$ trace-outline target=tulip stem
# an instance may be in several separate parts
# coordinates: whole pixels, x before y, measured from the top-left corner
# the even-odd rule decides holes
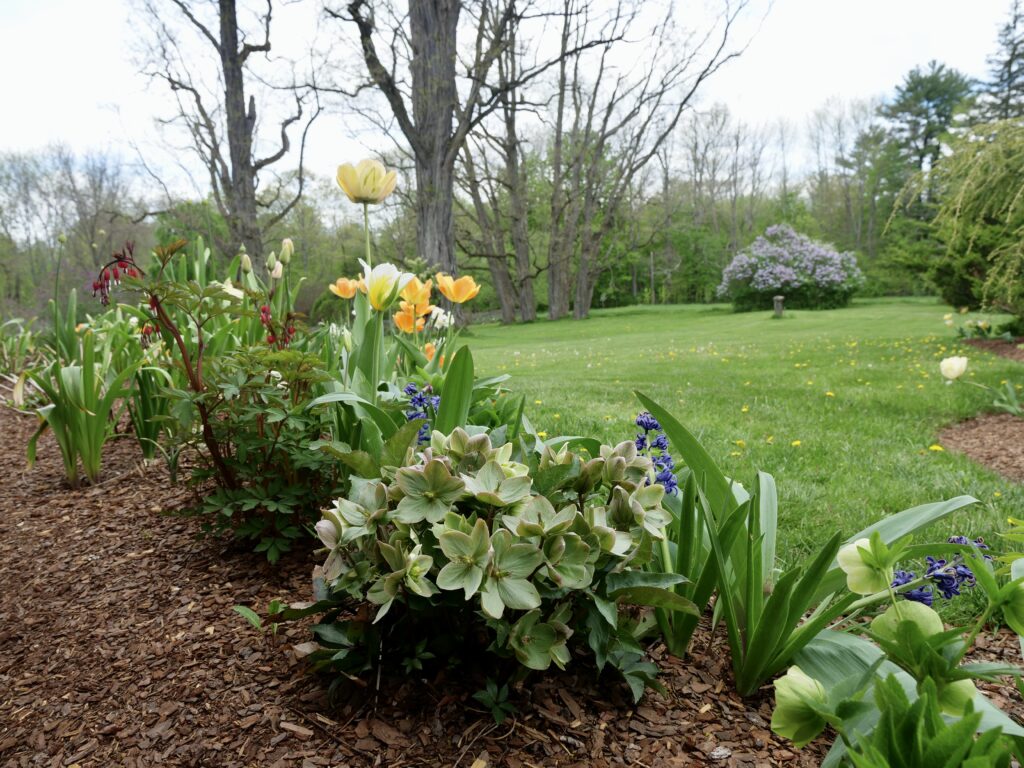
[[[364,230],[365,238],[366,260],[368,267],[372,268],[371,245],[368,211],[368,204],[364,202],[363,204],[364,214]],[[366,279],[370,279],[368,275]]]

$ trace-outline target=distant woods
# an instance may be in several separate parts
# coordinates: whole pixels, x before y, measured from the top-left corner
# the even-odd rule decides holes
[[[192,193],[164,180],[158,160],[127,146],[110,153],[76,155],[61,147],[0,155],[0,307],[6,316],[34,314],[54,290],[55,267],[62,261],[61,289],[86,285],[91,268],[128,238],[148,247],[166,238],[203,236],[225,260],[244,246],[259,266],[283,235],[295,241],[297,265],[308,278],[300,304],[317,318],[337,309],[325,296],[327,281],[356,272],[362,229],[331,180],[334,168],[305,168],[304,148],[311,124],[322,114],[342,114],[355,129],[376,131],[392,140],[382,159],[403,172],[400,188],[375,230],[377,253],[424,273],[436,269],[473,274],[486,286],[476,303],[505,322],[587,315],[593,306],[713,300],[726,263],[768,226],[779,223],[857,254],[871,293],[922,293],[939,287],[957,244],[939,215],[952,181],[935,171],[971,125],[1024,118],[1024,17],[1016,0],[999,32],[986,79],[978,83],[939,62],[922,63],[878,102],[829,102],[802,121],[744,123],[715,101],[715,73],[744,51],[753,11],[741,0],[726,3],[714,18],[696,18],[683,4],[569,0],[427,0],[417,3],[309,0],[312,50],[291,51],[278,26],[282,10],[272,1],[138,0],[153,44],[138,65],[168,96],[168,112],[154,117],[164,142],[192,176]]]

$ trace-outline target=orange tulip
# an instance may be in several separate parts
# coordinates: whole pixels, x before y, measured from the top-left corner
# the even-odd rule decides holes
[[[435,307],[427,302],[416,304],[414,304],[408,301],[400,301],[400,310],[407,311],[414,313],[416,317],[424,317],[429,315],[434,311]]]
[[[439,272],[436,277],[440,292],[453,303],[461,304],[472,299],[479,293],[480,287],[471,276],[466,276],[456,279],[449,275]]]
[[[424,283],[414,276],[400,294],[401,298],[413,304],[421,305],[429,303],[433,282],[429,279]]]
[[[436,353],[436,348],[435,343],[429,342],[424,345],[424,353],[428,361],[432,361]]]
[[[344,299],[352,299],[359,288],[359,281],[342,277],[337,279],[335,282],[329,285],[329,290],[337,296]]]
[[[414,311],[414,307],[406,302],[402,302],[402,307],[401,311],[394,313],[393,318],[395,324],[398,329],[403,332],[409,334],[422,331],[425,326],[425,319],[417,317]]]

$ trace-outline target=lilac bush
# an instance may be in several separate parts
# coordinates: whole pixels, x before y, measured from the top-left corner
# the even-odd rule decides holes
[[[853,253],[840,253],[830,246],[798,233],[786,224],[770,226],[748,247],[736,255],[724,271],[718,295],[731,300],[737,310],[771,308],[773,295],[786,295],[786,306],[815,309],[845,306],[863,278]]]

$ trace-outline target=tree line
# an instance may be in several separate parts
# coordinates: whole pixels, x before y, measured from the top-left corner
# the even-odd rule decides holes
[[[731,0],[714,18],[686,19],[675,3],[576,0],[458,0],[321,2],[318,40],[302,58],[276,49],[274,0],[244,8],[234,0],[138,0],[152,40],[139,67],[170,94],[168,114],[156,116],[166,143],[189,152],[196,194],[173,192],[144,157],[110,154],[75,155],[63,148],[0,155],[0,289],[5,313],[29,313],[53,293],[54,266],[61,261],[68,284],[77,283],[124,238],[151,244],[170,237],[203,235],[225,259],[244,247],[259,265],[281,235],[291,236],[308,282],[300,303],[318,315],[331,309],[323,298],[325,281],[356,270],[360,227],[338,215],[339,197],[329,181],[305,168],[304,151],[310,126],[323,112],[343,112],[393,139],[384,159],[407,179],[376,233],[378,252],[411,268],[476,273],[487,286],[479,301],[505,322],[587,315],[592,307],[641,302],[712,301],[725,264],[768,225],[782,222],[858,254],[872,293],[923,293],[934,289],[948,263],[949,242],[934,221],[944,193],[932,171],[968,126],[1024,116],[1024,16],[1014,0],[982,83],[934,60],[908,72],[890,97],[875,101],[829,101],[802,123],[747,124],[714,101],[714,73],[744,52],[743,21],[752,12],[744,0]]]

